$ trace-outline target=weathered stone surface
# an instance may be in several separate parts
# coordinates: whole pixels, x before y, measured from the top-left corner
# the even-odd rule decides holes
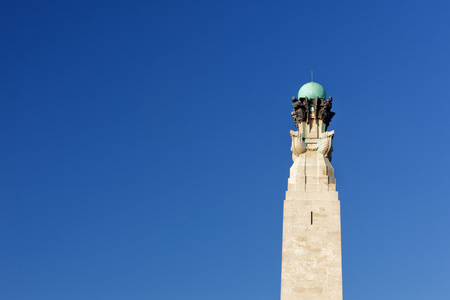
[[[298,113],[297,120],[303,120],[297,124],[297,132],[291,131],[293,159],[284,205],[283,224],[281,300],[342,300],[341,236],[340,215],[340,204],[334,176],[334,170],[330,162],[334,131],[328,133],[326,129],[331,118],[331,97],[326,102],[322,97],[305,102],[312,108],[308,116],[310,120],[305,120],[306,112],[302,111],[301,103],[296,105]]]

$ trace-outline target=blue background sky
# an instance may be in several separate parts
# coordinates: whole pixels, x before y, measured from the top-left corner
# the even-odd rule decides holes
[[[344,299],[447,299],[450,292],[450,223],[448,118],[450,87],[450,3],[446,1],[227,1],[3,1],[0,5],[0,166],[0,298],[13,300],[92,299],[173,299],[258,300],[279,298],[281,265],[282,207],[291,161],[289,129],[293,129],[291,99],[314,70],[314,77],[334,99],[333,111],[337,113],[330,126],[335,132],[333,160],[341,199]]]

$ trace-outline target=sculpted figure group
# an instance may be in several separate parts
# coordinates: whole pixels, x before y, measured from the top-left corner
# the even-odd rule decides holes
[[[327,128],[332,118],[336,114],[333,112],[331,112],[332,104],[332,97],[329,97],[327,101],[323,98],[308,99],[307,97],[297,99],[296,97],[292,97],[293,106],[294,110],[291,114],[297,127],[299,126],[299,124],[305,121],[309,123],[310,106],[311,108],[311,105],[314,109],[315,118],[322,120],[326,127]]]
[[[333,150],[332,145],[332,140],[334,135],[334,131],[326,131],[331,120],[336,113],[331,112],[332,104],[332,97],[330,97],[326,100],[323,98],[308,99],[307,97],[302,97],[298,99],[292,96],[292,104],[294,109],[291,113],[298,131],[291,131],[292,146],[291,144],[292,157],[294,161],[302,154],[308,151],[316,151],[326,157],[331,161],[331,154]],[[310,123],[310,114],[314,114],[314,118],[322,121],[325,126],[325,130],[322,134],[319,142],[314,144],[308,145],[300,128],[300,124],[303,122]]]

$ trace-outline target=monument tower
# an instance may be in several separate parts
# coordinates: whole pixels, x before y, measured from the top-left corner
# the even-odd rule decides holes
[[[327,98],[324,88],[319,84],[312,81],[300,87],[298,98],[292,97],[294,111],[291,113],[298,131],[291,131],[293,164],[290,169],[290,175],[284,204],[283,221],[281,300],[342,300],[341,236],[340,217],[340,207],[334,174],[334,170],[331,164],[332,143],[334,131],[327,131],[328,126],[334,114],[331,110],[332,104],[332,97]]]

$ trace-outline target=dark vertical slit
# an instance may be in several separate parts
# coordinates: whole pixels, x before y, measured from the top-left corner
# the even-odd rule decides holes
[[[313,213],[311,210],[311,225],[313,225]]]

